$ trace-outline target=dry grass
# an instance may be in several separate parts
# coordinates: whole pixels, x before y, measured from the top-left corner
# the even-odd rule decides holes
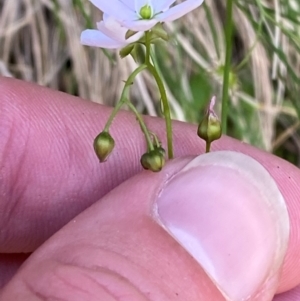
[[[117,102],[123,87],[123,81],[137,65],[131,58],[120,60],[116,52],[112,52],[113,62],[109,60],[102,50],[84,47],[79,42],[79,37],[82,30],[86,28],[86,20],[79,8],[74,6],[73,1],[61,0],[20,0],[16,1],[0,0],[0,74],[30,81],[101,103],[112,105]],[[239,138],[270,151],[281,148],[297,155],[300,143],[298,114],[300,109],[291,99],[296,96],[297,79],[291,77],[290,68],[299,78],[300,68],[299,54],[300,44],[295,34],[300,32],[300,26],[295,22],[285,17],[287,6],[291,7],[300,14],[300,8],[297,0],[287,2],[283,5],[279,0],[258,2],[265,9],[274,10],[273,21],[262,15],[258,5],[250,5],[243,1],[238,1],[234,14],[236,29],[234,49],[234,66],[237,67],[245,58],[245,63],[239,68],[233,69],[231,91],[231,118],[233,125],[238,131]],[[193,88],[190,83],[193,76],[204,74],[209,84],[209,92],[220,95],[222,84],[222,66],[224,59],[224,43],[223,26],[225,1],[206,0],[206,8],[198,9],[177,22],[167,25],[167,29],[173,38],[170,45],[162,45],[161,51],[166,59],[158,64],[164,77],[174,119],[187,120],[194,101]],[[153,115],[159,114],[159,97],[153,81],[148,73],[143,73],[136,81],[131,97],[140,111]],[[82,1],[84,10],[94,23],[102,18],[100,13],[92,7],[88,1]],[[180,90],[172,84],[173,79],[177,79]],[[276,53],[272,47],[281,50],[283,54]],[[260,33],[256,25],[262,23]],[[208,11],[213,18],[209,23]],[[199,108],[208,100],[203,99]],[[173,70],[169,77],[167,70]],[[281,26],[274,26],[276,21]]]

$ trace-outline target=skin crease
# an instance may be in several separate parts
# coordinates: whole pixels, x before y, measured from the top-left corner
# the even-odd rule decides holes
[[[47,293],[47,284],[51,283],[58,291],[70,286],[77,288],[86,283],[85,287],[110,300],[105,290],[95,284],[94,279],[100,279],[106,283],[116,283],[116,276],[104,270],[94,272],[98,275],[92,275],[90,268],[91,260],[81,261],[86,248],[95,255],[95,249],[109,258],[117,255],[123,275],[128,270],[129,274],[118,280],[119,292],[130,292],[136,296],[136,300],[169,300],[179,293],[178,300],[196,300],[200,293],[205,300],[223,300],[201,268],[195,265],[192,259],[145,214],[145,204],[138,212],[140,231],[136,231],[131,220],[122,218],[122,209],[119,223],[108,219],[107,224],[109,229],[117,227],[123,235],[112,238],[108,231],[101,234],[101,241],[110,240],[114,251],[108,254],[102,245],[89,246],[88,242],[98,241],[95,231],[79,232],[83,229],[94,229],[101,213],[105,221],[105,204],[113,204],[118,195],[126,193],[140,199],[139,191],[134,192],[127,187],[132,179],[123,184],[123,191],[113,190],[118,185],[141,171],[139,159],[145,150],[145,142],[134,117],[126,112],[121,112],[116,118],[110,131],[116,142],[116,148],[108,161],[100,167],[91,146],[93,139],[103,127],[111,109],[64,94],[31,84],[7,78],[0,78],[0,230],[0,283],[4,286],[27,256],[13,253],[32,252],[69,221],[103,197],[105,198],[94,205],[93,210],[87,210],[79,218],[78,224],[65,227],[49,240],[36,254],[28,260],[19,273],[4,291],[6,299],[0,294],[0,300],[9,300],[10,292],[23,293],[23,300],[42,300],[34,297],[31,293]],[[291,222],[291,235],[278,292],[287,291],[299,285],[300,281],[299,231],[300,225],[299,217],[300,173],[298,169],[285,161],[250,146],[227,137],[224,137],[212,145],[212,150],[229,149],[242,152],[251,156],[261,163],[273,176],[287,203]],[[196,135],[195,126],[174,121],[174,141],[175,157],[192,156],[203,153],[204,144]],[[143,241],[148,232],[147,250],[142,252],[139,245],[129,251],[124,237],[130,239],[130,233],[136,233],[135,240]],[[161,119],[147,118],[147,125],[164,140],[164,124]],[[273,300],[283,301],[294,300],[300,294],[299,287],[280,295]],[[173,173],[185,163],[187,159],[180,159],[167,166],[169,173]],[[157,296],[141,294],[145,283],[150,281]],[[70,263],[64,254],[67,247],[74,249],[74,262]],[[159,176],[144,172],[145,181],[159,181]],[[162,254],[171,254],[178,267],[174,269]],[[127,252],[126,257],[133,261],[136,270],[128,268],[127,263],[121,255]],[[140,263],[146,259],[136,254],[146,254],[148,264],[142,274]],[[73,238],[77,235],[82,238],[86,237],[89,232],[86,244],[81,245]],[[78,276],[76,283],[66,283],[69,274]],[[178,271],[183,271],[187,275],[193,276],[184,281]],[[156,267],[165,267],[172,279],[168,279],[161,269]],[[77,300],[69,296],[63,296],[64,300]],[[59,275],[60,282],[56,282],[53,275]],[[24,284],[29,275],[32,283]],[[158,264],[156,254],[161,254]],[[83,295],[82,300],[92,300]],[[137,275],[144,275],[140,282]]]

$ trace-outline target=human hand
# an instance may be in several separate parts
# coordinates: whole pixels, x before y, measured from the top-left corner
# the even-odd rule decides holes
[[[93,151],[91,143],[106,120],[111,109],[30,84],[2,77],[0,81],[0,137],[0,251],[3,255],[0,267],[0,278],[3,284],[17,271],[12,280],[5,286],[0,294],[0,300],[153,300],[224,300],[223,296],[195,259],[159,224],[158,217],[153,215],[155,204],[163,204],[164,192],[179,195],[187,183],[179,183],[174,187],[169,179],[188,165],[195,155],[203,153],[204,145],[195,135],[195,126],[174,122],[175,157],[180,158],[168,163],[160,173],[140,172],[139,159],[145,148],[143,137],[133,116],[125,111],[118,115],[111,129],[112,134],[116,141],[116,148],[107,163],[99,165]],[[217,205],[206,212],[207,217],[217,221],[225,217],[232,222],[231,229],[244,227],[241,236],[230,237],[230,233],[218,223],[209,227],[204,222],[203,216],[186,222],[200,230],[200,234],[216,240],[224,238],[224,248],[234,244],[239,247],[233,251],[231,262],[233,266],[214,267],[218,273],[235,278],[235,293],[241,301],[247,291],[261,293],[260,297],[251,300],[271,300],[274,292],[290,291],[275,297],[276,301],[293,301],[300,297],[300,276],[299,235],[300,223],[299,219],[300,173],[297,168],[278,158],[232,139],[225,137],[213,144],[213,150],[232,150],[246,154],[260,162],[275,180],[285,200],[290,218],[290,238],[279,283],[275,281],[279,272],[277,268],[268,287],[262,292],[264,285],[262,275],[270,275],[272,268],[278,264],[270,247],[274,241],[255,244],[255,238],[261,238],[261,231],[274,236],[274,230],[265,220],[265,211],[254,211],[250,204],[266,209],[266,205],[256,198],[252,199],[247,195],[237,195],[235,202],[231,191],[242,184],[249,185],[250,192],[254,187],[252,183],[229,183],[226,170],[222,178],[216,181],[216,169],[210,167],[204,171],[198,168],[193,178],[197,183],[192,183],[201,205],[199,215],[210,202]],[[202,191],[207,187],[207,183],[213,183],[213,190],[220,190],[227,201],[225,209],[218,200],[201,199]],[[271,257],[270,264],[263,267],[252,268],[261,261],[254,258],[245,264],[234,266],[251,247],[251,253],[261,254],[264,261]],[[147,123],[162,139],[163,135],[163,123],[160,119],[147,118]],[[236,204],[241,198],[248,204],[246,210],[252,210],[256,217],[245,221],[241,209]],[[182,216],[175,208],[168,208],[159,215],[167,219],[169,214],[180,221]],[[260,229],[252,238],[253,246],[243,239],[243,234],[256,227]],[[22,253],[34,252],[19,270],[19,265],[27,258]],[[248,278],[248,272],[257,273],[257,279]],[[240,274],[231,273],[236,267]],[[272,226],[281,226],[274,220]]]

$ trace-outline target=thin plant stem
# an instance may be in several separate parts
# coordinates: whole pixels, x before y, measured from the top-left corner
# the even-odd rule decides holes
[[[150,33],[146,31],[145,36],[146,46],[146,50],[145,65],[146,63],[148,69],[154,78],[157,84],[161,97],[161,98],[163,105],[163,113],[165,118],[166,128],[167,138],[168,158],[171,159],[173,158],[173,151],[172,124],[169,103],[167,97],[165,88],[162,80],[159,74],[156,69],[153,65],[150,60],[151,49],[150,38]]]
[[[105,126],[103,131],[108,132],[110,126],[113,120],[120,109],[125,102],[136,116],[147,141],[148,147],[151,151],[154,149],[149,132],[142,118],[130,101],[128,101],[128,95],[129,89],[133,82],[136,76],[142,71],[147,68],[150,72],[154,78],[157,84],[161,97],[164,109],[164,114],[166,123],[168,154],[169,159],[173,158],[172,128],[172,124],[171,120],[169,104],[167,99],[166,92],[163,82],[155,68],[150,61],[150,52],[151,48],[150,39],[150,33],[147,31],[145,34],[146,48],[146,52],[145,63],[134,70],[130,75],[126,82],[122,92],[120,100],[112,112]]]
[[[211,142],[206,142],[206,153],[209,153],[210,152]]]
[[[173,152],[172,131],[172,123],[171,119],[169,103],[167,99],[166,92],[162,81],[157,71],[151,63],[147,66],[147,67],[155,79],[160,92],[161,97],[163,105],[163,113],[165,118],[167,137],[168,156],[169,160],[173,158]]]
[[[105,126],[103,131],[108,132],[110,126],[113,120],[120,109],[124,103],[125,103],[128,98],[129,89],[133,82],[136,76],[142,71],[148,67],[145,63],[134,70],[130,75],[125,83],[120,99],[120,100],[116,106],[113,110]]]
[[[156,146],[160,146],[160,142],[155,134],[156,133],[154,133],[150,131],[150,134],[153,138],[153,142],[154,142]]]
[[[233,8],[233,0],[227,0],[226,11],[225,35],[226,45],[226,53],[224,69],[223,83],[222,102],[222,111],[221,115],[222,129],[223,134],[227,134],[227,115],[228,109],[229,93],[229,89],[230,71],[231,67],[232,45],[233,22],[232,18]]]
[[[128,100],[126,100],[126,103],[131,111],[134,113],[137,119],[144,134],[147,142],[148,148],[149,151],[154,150],[154,148],[150,135],[150,133],[141,116],[136,109],[132,103]]]
[[[145,43],[146,47],[145,62],[146,65],[150,64],[150,54],[151,48],[150,37],[150,33],[151,32],[147,31],[145,33]]]

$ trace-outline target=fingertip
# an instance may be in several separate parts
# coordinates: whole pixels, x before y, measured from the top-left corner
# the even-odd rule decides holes
[[[283,262],[288,245],[290,223],[286,204],[274,180],[261,164],[252,158],[241,153],[230,151],[218,151],[199,156],[194,159],[170,180],[160,195],[157,203],[159,220],[167,230],[195,259],[203,268],[228,300],[244,300],[249,299],[270,300],[276,292]]]

